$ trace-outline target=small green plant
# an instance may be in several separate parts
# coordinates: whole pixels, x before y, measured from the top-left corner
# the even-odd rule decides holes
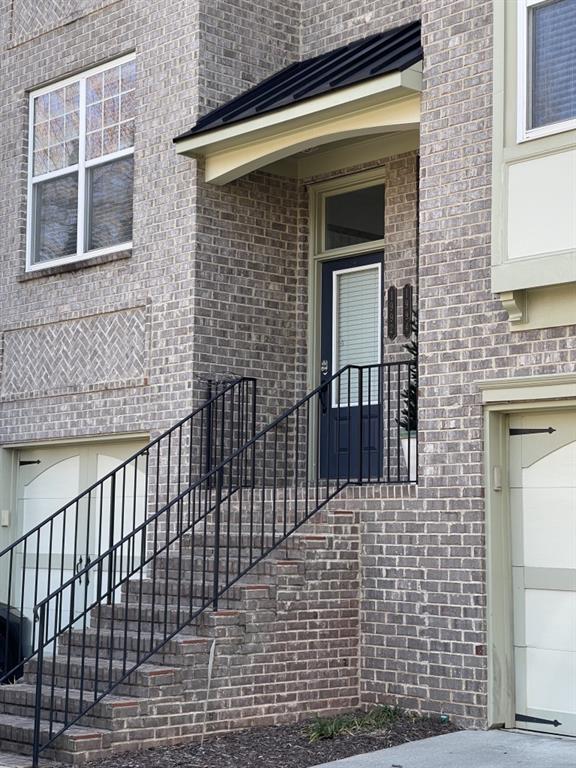
[[[410,367],[408,385],[402,392],[402,396],[405,404],[402,409],[400,417],[398,421],[400,427],[408,432],[413,432],[417,431],[418,419],[418,368],[417,364],[418,358],[418,318],[417,311],[413,309],[411,320],[411,339],[403,347],[410,355],[415,364]]]
[[[322,718],[318,717],[306,726],[306,733],[311,743],[353,733],[383,730],[404,714],[400,708],[380,705],[367,712],[358,712],[340,715],[330,718]]]

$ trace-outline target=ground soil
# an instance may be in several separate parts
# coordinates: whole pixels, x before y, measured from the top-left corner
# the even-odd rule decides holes
[[[98,768],[309,768],[323,763],[459,730],[453,723],[442,724],[437,717],[433,719],[404,714],[383,730],[341,735],[311,743],[306,732],[306,723],[255,728],[216,737],[207,737],[203,745],[192,744],[176,747],[167,747],[127,753],[97,761]]]

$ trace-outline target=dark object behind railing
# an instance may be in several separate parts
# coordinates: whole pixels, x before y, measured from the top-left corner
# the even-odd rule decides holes
[[[77,573],[79,582],[84,579],[86,596],[110,600],[117,573],[132,569],[145,557],[146,543],[144,535],[136,534],[147,516],[155,514],[205,472],[207,445],[218,446],[217,462],[244,444],[255,432],[255,379],[240,378],[226,382],[212,383],[211,396],[202,405],[1,552],[0,557],[0,624],[7,623],[10,609],[31,620],[33,607]],[[22,663],[38,652],[38,625],[32,620],[29,641],[25,646],[23,637],[0,647],[0,682],[10,681],[21,674]],[[113,547],[130,533],[130,547],[122,549],[120,563]],[[98,586],[93,579],[93,571],[86,567],[96,560],[100,563]],[[60,604],[60,611],[76,613],[76,605]],[[15,645],[23,649],[20,657],[15,660],[12,650]]]
[[[36,701],[34,743],[34,766],[38,764],[39,754],[74,724],[189,623],[209,607],[217,610],[220,597],[256,564],[348,485],[371,482],[408,482],[413,469],[402,460],[399,419],[402,408],[402,395],[413,361],[362,367],[349,365],[330,378],[252,438],[230,453],[204,476],[179,492],[166,504],[38,604],[40,642],[36,664]],[[372,429],[363,412],[377,407],[379,416],[378,439],[380,467],[376,473],[372,462],[363,470],[363,455],[368,456],[375,442],[366,431]],[[332,440],[337,442],[337,455],[346,454],[350,459],[321,476],[322,453],[329,448]],[[70,697],[69,682],[73,646],[81,667],[76,672],[80,696]],[[56,717],[55,694],[59,675],[66,678],[64,713]],[[86,648],[95,648],[94,674],[85,674]],[[355,431],[343,426],[354,416],[360,429]],[[110,559],[114,562],[112,585],[106,582]],[[322,422],[332,409],[336,414],[332,421]],[[130,555],[136,550],[142,553],[137,563]],[[97,585],[93,594],[88,591],[87,582]],[[355,475],[349,471],[354,465],[359,468]],[[106,605],[111,592],[113,606]]]

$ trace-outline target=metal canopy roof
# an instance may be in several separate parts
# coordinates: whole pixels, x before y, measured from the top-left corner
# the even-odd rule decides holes
[[[191,129],[175,138],[175,142],[215,129],[268,113],[338,89],[393,72],[406,69],[422,59],[422,51],[420,39],[420,22],[416,21],[354,42],[316,57],[292,64],[199,119]]]

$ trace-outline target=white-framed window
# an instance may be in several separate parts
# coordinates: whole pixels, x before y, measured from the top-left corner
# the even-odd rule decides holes
[[[334,257],[379,250],[384,247],[385,207],[384,183],[379,173],[368,172],[315,185],[315,193],[316,207],[314,211],[315,229],[314,249],[317,254],[325,254]]]
[[[576,128],[576,0],[518,0],[518,142],[524,141]]]
[[[66,263],[132,248],[133,167],[136,67],[134,55],[128,55],[78,75],[30,92],[27,235],[27,271]]]

